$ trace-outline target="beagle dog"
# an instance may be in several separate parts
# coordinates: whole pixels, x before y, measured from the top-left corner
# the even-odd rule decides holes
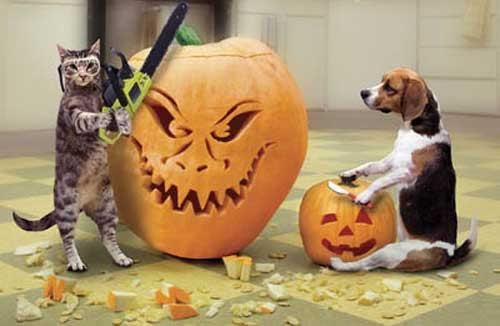
[[[477,222],[472,218],[469,238],[456,248],[457,220],[455,201],[455,187],[456,179],[451,157],[451,145],[450,136],[443,126],[437,100],[422,78],[414,71],[404,68],[397,68],[385,74],[378,85],[361,91],[361,96],[368,108],[386,113],[394,112],[402,115],[403,125],[399,130],[393,151],[380,161],[368,163],[342,173],[341,178],[345,181],[352,181],[361,176],[384,174],[355,198],[355,202],[362,205],[368,203],[377,191],[393,186],[398,186],[399,195],[398,242],[388,245],[361,260],[353,262],[345,262],[335,257],[331,259],[331,264],[334,269],[342,271],[356,271],[383,268],[407,271],[420,271],[441,268],[461,262],[475,246],[477,237]]]

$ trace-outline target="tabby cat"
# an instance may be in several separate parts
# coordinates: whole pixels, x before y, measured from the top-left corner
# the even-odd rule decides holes
[[[100,68],[100,43],[98,39],[89,49],[77,51],[66,49],[58,45],[58,50],[61,60],[61,72],[64,77],[65,90],[59,108],[56,131],[56,157],[54,195],[54,210],[39,220],[27,220],[13,213],[14,220],[19,227],[28,231],[43,231],[57,224],[68,263],[66,268],[70,271],[84,271],[88,268],[81,259],[75,245],[74,233],[77,220],[82,210],[97,224],[103,245],[117,264],[126,267],[133,265],[133,260],[125,255],[118,246],[116,237],[117,213],[108,172],[107,154],[105,145],[98,137],[98,128],[122,132],[125,136],[130,133],[130,121],[127,111],[123,109],[117,111],[113,114],[99,112],[102,106]]]

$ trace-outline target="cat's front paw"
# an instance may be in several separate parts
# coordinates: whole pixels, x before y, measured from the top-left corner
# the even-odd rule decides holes
[[[123,254],[120,255],[114,259],[116,264],[122,267],[129,267],[133,265],[134,264],[134,260],[131,258]]]
[[[98,128],[102,128],[104,129],[108,127],[112,121],[113,119],[112,115],[108,113],[100,113],[97,117],[97,124]]]
[[[130,135],[131,131],[132,128],[130,115],[126,109],[122,108],[119,109],[115,111],[114,112],[114,116],[119,132],[120,132],[125,135]]]
[[[75,261],[70,261],[67,265],[67,270],[71,272],[83,272],[87,270],[87,266],[80,260],[73,260]]]

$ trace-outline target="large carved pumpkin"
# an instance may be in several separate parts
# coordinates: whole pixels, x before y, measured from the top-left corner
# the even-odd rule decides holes
[[[336,256],[345,261],[353,261],[363,258],[386,245],[395,241],[396,237],[395,210],[390,194],[384,191],[376,194],[372,201],[373,205],[371,209],[354,204],[349,197],[337,194],[329,189],[326,180],[313,186],[306,192],[301,203],[299,217],[300,232],[305,250],[309,257],[315,262],[322,265],[329,265],[331,256]],[[370,184],[366,181],[358,180],[354,182],[355,187],[340,185],[355,194],[359,194]],[[336,184],[340,184],[339,180],[335,180]]]
[[[156,249],[178,256],[190,258],[214,258],[238,252],[256,238],[287,195],[297,176],[305,156],[307,143],[307,119],[302,97],[293,79],[277,55],[265,45],[255,40],[232,38],[214,44],[181,47],[172,51],[154,76],[153,86],[133,120],[133,131],[129,138],[124,137],[109,150],[110,173],[120,217],[134,232]],[[143,50],[130,60],[134,65],[140,66],[148,52]]]

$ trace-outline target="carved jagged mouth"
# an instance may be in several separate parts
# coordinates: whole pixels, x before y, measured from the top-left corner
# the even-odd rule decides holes
[[[153,174],[153,169],[146,157],[142,156],[142,148],[136,139],[131,140],[139,150],[141,157],[141,172],[144,177],[143,187],[153,196],[155,202],[161,205],[168,204],[173,210],[180,211],[185,211],[190,204],[195,215],[208,214],[214,209],[221,211],[225,208],[232,202],[236,206],[244,199],[246,194],[252,183],[259,164],[269,147],[275,144],[274,142],[267,143],[261,148],[258,151],[245,175],[235,185],[224,190],[211,190],[206,198],[207,199],[202,201],[197,191],[190,189],[184,198],[179,198],[179,188],[181,185],[172,184],[157,174]]]
[[[354,256],[360,256],[368,252],[372,249],[373,249],[376,244],[376,240],[375,239],[371,239],[363,243],[358,247],[352,247],[348,245],[342,245],[336,246],[331,243],[328,239],[323,239],[322,241],[322,245],[327,249],[333,253],[337,255],[340,255],[346,251],[348,251],[352,252]]]

